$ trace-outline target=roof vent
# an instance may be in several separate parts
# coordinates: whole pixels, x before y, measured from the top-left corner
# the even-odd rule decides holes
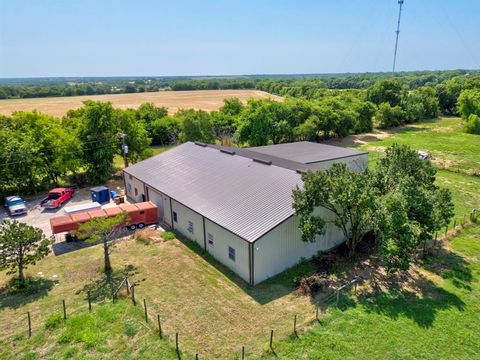
[[[298,168],[297,170],[296,168],[296,172],[300,174],[305,174],[308,172],[306,170]]]
[[[272,161],[270,161],[262,159],[256,158],[251,159],[256,162],[261,163],[267,165],[271,165],[272,163]]]
[[[194,144],[202,147],[207,147],[207,144],[203,143],[204,142],[195,141]]]
[[[231,155],[235,155],[235,151],[234,150],[226,149],[220,149],[220,152],[225,153]]]

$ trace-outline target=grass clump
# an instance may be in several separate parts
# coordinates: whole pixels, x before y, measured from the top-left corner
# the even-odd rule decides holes
[[[164,240],[172,240],[176,238],[175,234],[174,233],[169,231],[166,231],[161,234],[163,235],[161,235]]]
[[[63,321],[63,318],[61,314],[59,313],[54,313],[47,317],[47,318],[45,321],[45,328],[49,330],[55,329],[59,328]]]
[[[138,331],[136,323],[133,320],[129,319],[125,321],[124,328],[124,332],[128,337],[132,337],[136,335]]]

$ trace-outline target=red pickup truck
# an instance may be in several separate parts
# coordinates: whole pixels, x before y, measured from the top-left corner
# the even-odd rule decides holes
[[[41,201],[40,206],[44,208],[58,208],[62,206],[68,200],[73,197],[74,192],[74,188],[57,188],[50,190],[47,197]]]

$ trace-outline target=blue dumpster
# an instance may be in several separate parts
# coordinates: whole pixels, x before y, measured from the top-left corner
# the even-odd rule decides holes
[[[97,187],[91,188],[91,197],[93,202],[97,202],[101,204],[104,203],[110,202],[110,192],[108,188],[104,186],[101,186]]]

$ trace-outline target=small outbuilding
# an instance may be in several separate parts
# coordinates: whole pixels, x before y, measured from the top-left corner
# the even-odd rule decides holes
[[[133,202],[148,200],[158,205],[158,221],[196,242],[215,258],[235,272],[246,281],[253,285],[271,277],[296,264],[303,258],[310,258],[320,250],[326,251],[345,241],[343,233],[330,223],[324,235],[318,237],[315,243],[302,242],[298,221],[292,207],[292,191],[297,185],[302,186],[301,174],[309,170],[324,170],[334,163],[342,162],[355,171],[365,171],[367,164],[367,153],[345,148],[315,143],[303,142],[248,148],[230,148],[200,143],[187,142],[172,149],[126,168],[123,173],[127,198]],[[334,217],[327,209],[319,208],[318,212],[327,220]]]

